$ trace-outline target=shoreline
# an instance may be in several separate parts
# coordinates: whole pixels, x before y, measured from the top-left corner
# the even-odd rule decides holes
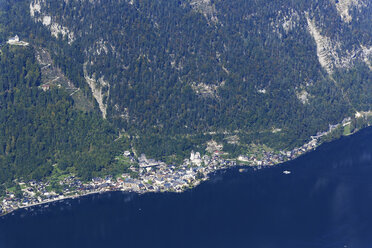
[[[134,193],[138,195],[149,193],[182,193],[188,190],[190,190],[196,187],[202,183],[210,179],[207,177],[202,180],[201,180],[196,183],[191,187],[183,190],[181,191],[168,191],[164,190],[158,191],[151,191],[147,190],[138,191],[131,189],[114,189],[100,190],[88,192],[85,192],[81,194],[77,194],[73,195],[59,197],[58,199],[54,199],[46,200],[42,202],[35,203],[25,206],[21,206],[9,212],[7,212],[0,214],[0,218],[11,214],[19,210],[25,209],[26,210],[33,207],[45,205],[52,203],[55,203],[61,201],[61,202],[70,199],[76,199],[87,196],[91,195],[117,192],[128,193]],[[236,166],[234,167],[226,168],[222,168],[217,170],[212,173],[214,173],[221,170],[231,169],[241,167],[247,167],[245,166]]]
[[[193,189],[200,185],[203,182],[210,180],[210,175],[217,172],[230,169],[238,169],[240,173],[245,172],[249,169],[256,170],[260,170],[266,168],[271,168],[276,167],[287,162],[292,161],[292,159],[284,162],[273,165],[249,165],[241,164],[229,167],[222,167],[215,170],[211,172],[202,179],[198,180],[191,186],[187,188],[180,190],[176,191],[170,190],[145,190],[123,189],[106,189],[93,191],[89,192],[85,192],[81,194],[70,195],[68,196],[63,196],[56,199],[45,200],[45,201],[32,204],[25,206],[21,206],[9,212],[4,213],[0,214],[0,218],[11,214],[19,210],[25,209],[27,212],[29,208],[45,205],[52,203],[60,202],[70,199],[77,199],[81,197],[89,196],[90,195],[101,194],[117,192],[128,193],[134,193],[138,195],[149,193],[175,193],[180,194]],[[293,160],[299,158],[297,157],[293,159]],[[315,149],[311,150],[315,152]]]
[[[116,192],[132,192],[140,195],[147,193],[164,193],[166,192],[181,193],[194,188],[201,184],[201,183],[210,179],[210,175],[219,171],[236,168],[251,168],[254,170],[265,168],[275,167],[294,160],[317,149],[321,145],[336,141],[344,137],[345,137],[355,134],[371,126],[369,125],[363,128],[354,130],[353,132],[348,135],[337,138],[330,141],[321,143],[313,142],[316,139],[312,139],[309,143],[304,144],[302,147],[306,147],[306,149],[296,148],[299,152],[287,160],[273,164],[244,164],[244,160],[239,164],[235,163],[216,166],[213,166],[208,170],[204,173],[202,178],[195,178],[186,186],[184,185],[180,188],[168,188],[160,187],[156,189],[140,188],[133,184],[133,188],[125,184],[125,182],[119,183],[119,179],[114,183],[110,182],[107,186],[99,187],[100,183],[96,185],[94,181],[86,185],[92,185],[97,188],[83,190],[75,192],[71,195],[63,195],[63,194],[51,199],[46,199],[38,202],[25,205],[19,203],[10,210],[12,211],[7,211],[0,213],[0,217],[3,217],[21,209],[25,209],[48,204],[69,199],[75,199],[89,195]],[[0,206],[1,208],[1,201]]]

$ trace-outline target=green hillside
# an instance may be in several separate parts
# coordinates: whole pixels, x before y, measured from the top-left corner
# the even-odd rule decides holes
[[[247,153],[251,144],[269,147],[276,150],[287,150],[302,144],[318,132],[328,130],[329,124],[336,124],[358,112],[372,110],[372,55],[371,4],[365,0],[358,0],[358,4],[340,5],[339,1],[326,0],[308,1],[267,1],[233,0],[229,1],[169,0],[97,1],[5,0],[0,2],[0,31],[1,55],[0,92],[1,96],[0,165],[5,173],[0,175],[0,182],[23,176],[42,178],[49,173],[55,163],[63,169],[71,168],[86,178],[115,168],[114,156],[126,147],[154,158],[176,163],[181,161],[193,150],[204,152],[208,141],[214,140],[222,144],[231,157]],[[80,97],[71,95],[73,91],[53,84],[51,90],[40,91],[42,67],[35,57],[35,51],[41,49],[50,54],[54,64],[76,88]],[[16,35],[30,44],[26,49],[5,44],[7,40]],[[120,134],[129,139],[115,143]],[[339,13],[347,6],[346,16]],[[90,106],[90,102],[94,102],[94,111]]]

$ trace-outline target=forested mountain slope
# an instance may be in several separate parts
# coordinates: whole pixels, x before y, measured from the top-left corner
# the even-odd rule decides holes
[[[76,1],[45,1],[30,2],[30,14],[34,21],[42,23],[55,35],[62,35],[73,46],[79,46],[87,68],[85,77],[95,79],[98,86],[90,84],[100,105],[101,111],[121,127],[128,129],[135,123],[136,128],[154,128],[158,131],[185,132],[216,130],[268,129],[273,127],[287,129],[292,126],[300,134],[306,130],[300,126],[305,125],[313,128],[304,137],[325,124],[336,122],[353,109],[370,109],[371,99],[360,100],[369,97],[358,94],[370,90],[368,82],[370,74],[371,32],[370,27],[371,13],[369,1],[284,1]],[[358,88],[350,89],[351,82],[344,83],[343,77],[356,67],[361,78],[357,79]],[[331,76],[338,78],[336,86]],[[326,110],[332,105],[332,113]]]
[[[368,111],[372,109],[372,28],[372,3],[367,0],[321,0],[307,1],[199,0],[116,0],[100,1],[73,0],[65,1],[41,0],[2,0],[1,5],[1,40],[3,44],[10,37],[17,34],[37,49],[45,49],[50,53],[55,63],[72,83],[83,92],[85,99],[94,99],[97,105],[95,110],[118,130],[132,137],[132,145],[138,153],[142,152],[158,158],[185,153],[194,148],[202,148],[208,140],[215,139],[227,144],[226,138],[233,136],[238,140],[230,150],[236,152],[245,152],[238,144],[264,144],[277,149],[285,149],[301,144],[319,131],[328,129],[328,125],[338,123],[359,111]]]
[[[93,172],[109,167],[113,156],[122,150],[117,150],[118,143],[113,141],[117,136],[117,131],[97,114],[80,112],[74,108],[74,101],[65,90],[56,88],[46,91],[40,89],[41,80],[40,69],[37,64],[33,49],[28,47],[5,47],[1,49],[0,60],[0,179],[0,185],[15,178],[26,177],[40,180],[49,175],[57,163],[61,171],[69,167],[74,168],[73,172],[84,178],[90,178]]]

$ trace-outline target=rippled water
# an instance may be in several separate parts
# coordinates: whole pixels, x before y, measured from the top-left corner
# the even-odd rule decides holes
[[[304,247],[314,248],[321,247],[372,247],[372,128],[368,128],[357,134],[322,146],[315,151],[296,160],[273,168],[256,171],[250,170],[240,174],[237,168],[218,173],[209,181],[192,190],[181,194],[171,193],[139,195],[119,192],[88,196],[81,198],[20,211],[0,219],[0,247],[165,247],[293,247],[297,248]],[[293,173],[287,175],[283,174],[283,170],[289,170]]]

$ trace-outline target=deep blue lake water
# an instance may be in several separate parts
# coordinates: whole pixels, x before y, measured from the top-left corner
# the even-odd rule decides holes
[[[155,193],[140,195],[119,192],[88,196],[78,199],[52,204],[48,207],[36,207],[31,210],[20,210],[11,215],[0,218],[0,247],[128,247],[132,248],[141,247],[151,248],[176,247],[230,248],[241,247],[278,247],[293,248],[352,247],[357,248],[372,247],[372,128],[368,128],[352,136],[323,145],[316,150],[295,160],[273,168],[240,173],[236,168],[218,173],[209,181],[192,190],[181,194],[171,193]],[[291,170],[291,175],[282,174],[283,170]]]

